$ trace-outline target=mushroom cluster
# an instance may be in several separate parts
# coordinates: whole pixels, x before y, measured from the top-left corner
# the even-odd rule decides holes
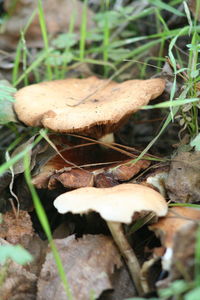
[[[147,80],[130,80],[122,83],[118,83],[108,80],[101,80],[95,77],[90,77],[86,79],[70,79],[45,82],[25,87],[18,91],[15,95],[15,99],[14,108],[20,121],[29,126],[40,126],[48,129],[54,132],[65,134],[79,134],[95,138],[99,138],[120,128],[128,119],[131,115],[145,105],[151,100],[157,97],[163,92],[165,85],[165,80],[158,78]],[[156,191],[148,187],[136,184],[124,183],[111,187],[103,188],[91,187],[79,188],[62,194],[55,199],[54,205],[60,213],[64,213],[71,212],[75,214],[81,214],[93,211],[98,212],[106,222],[114,239],[126,261],[137,290],[141,296],[144,292],[143,285],[140,274],[140,265],[132,248],[129,244],[123,232],[122,223],[126,224],[130,224],[135,213],[148,212],[153,212],[156,217],[164,216],[167,212],[167,204],[164,198]],[[79,187],[75,185],[74,188]]]

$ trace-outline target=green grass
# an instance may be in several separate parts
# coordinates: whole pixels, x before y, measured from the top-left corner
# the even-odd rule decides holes
[[[31,193],[35,209],[39,220],[45,233],[52,251],[60,277],[63,283],[68,299],[71,300],[73,299],[72,296],[70,287],[66,277],[65,271],[58,251],[52,236],[50,227],[47,216],[36,191],[34,186],[33,185],[31,180],[30,167],[30,158],[27,153],[26,153],[24,157],[25,179]]]
[[[43,9],[42,2],[41,0],[38,0],[38,10],[40,26],[43,39],[44,43],[44,49],[46,53],[46,56],[48,56],[49,52],[49,43],[47,30],[46,25],[44,13]],[[47,75],[48,80],[51,80],[53,78],[52,69],[50,64],[47,59],[46,63]]]

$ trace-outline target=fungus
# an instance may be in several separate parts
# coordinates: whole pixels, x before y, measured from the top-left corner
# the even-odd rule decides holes
[[[28,86],[21,89],[15,94],[15,99],[14,108],[19,120],[29,126],[42,126],[55,132],[66,133],[77,133],[91,136],[99,138],[118,129],[128,118],[142,106],[148,104],[149,101],[157,97],[163,92],[165,85],[165,81],[159,78],[144,80],[129,80],[122,83],[117,83],[113,81],[102,80],[95,77],[90,77],[86,79],[79,79],[71,78],[63,80],[59,80],[39,83]]]
[[[129,244],[123,232],[122,225],[121,223],[130,224],[134,213],[146,211],[155,213],[156,217],[165,216],[167,212],[167,203],[161,194],[148,187],[136,184],[122,184],[108,188],[100,188],[88,187],[75,190],[62,194],[55,199],[54,204],[58,211],[58,212],[63,214],[69,212],[76,214],[81,214],[93,211],[98,212],[106,222],[117,245],[121,253],[124,257],[126,261],[137,290],[140,295],[143,294],[143,288],[140,276],[140,266],[136,256],[132,248]]]

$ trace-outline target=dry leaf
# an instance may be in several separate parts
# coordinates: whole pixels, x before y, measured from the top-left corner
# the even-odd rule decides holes
[[[33,230],[31,219],[29,215],[26,211],[19,210],[19,211],[16,216],[13,211],[6,212],[6,213],[2,215],[2,219],[3,219],[2,223],[0,225],[0,237],[5,239],[12,244],[20,244],[26,247],[31,239],[32,239],[34,233]]]
[[[175,247],[177,235],[188,226],[195,223],[199,222],[200,218],[200,210],[192,208],[186,207],[173,207],[175,208],[170,208],[168,213],[165,217],[161,218],[158,222],[154,224],[149,226],[150,229],[154,231],[157,236],[161,238],[161,243],[166,249],[165,253],[162,258],[162,266],[164,270],[171,272],[173,262],[175,258],[176,254],[176,247]],[[186,250],[183,246],[184,251]]]
[[[114,186],[119,184],[119,182],[114,179],[112,175],[113,174],[110,174],[106,172],[98,174],[95,177],[95,186],[101,188],[105,188]]]
[[[47,240],[41,240],[41,239],[38,235],[34,234],[32,238],[30,240],[27,246],[26,245],[26,249],[33,257],[33,261],[26,266],[26,270],[36,275],[37,276],[39,276],[41,269],[45,259],[48,244]]]
[[[93,295],[94,299],[98,298],[103,291],[112,288],[110,277],[114,272],[115,267],[119,268],[121,265],[120,257],[118,251],[114,245],[111,238],[101,235],[87,235],[77,240],[73,236],[60,240],[55,240],[57,248],[58,248],[70,287],[73,295],[73,299],[80,300],[89,300],[91,295]],[[47,254],[46,260],[43,266],[38,283],[38,289],[37,300],[41,300],[45,299],[52,300],[57,299],[62,300],[66,300],[66,293],[60,280],[52,253],[51,252]]]
[[[64,187],[69,188],[78,188],[82,187],[93,186],[94,180],[94,175],[90,172],[86,170],[82,169],[70,169],[72,170],[58,172],[57,174],[51,176],[48,184],[48,188],[51,189],[56,188],[58,184],[56,183],[60,182]]]
[[[200,183],[199,185],[200,169],[199,165],[200,157],[200,152],[199,151],[195,152],[182,152],[175,156],[172,161],[170,167],[168,178],[166,182],[166,188],[168,191],[171,200],[176,202],[180,202],[191,203],[200,201]]]
[[[200,210],[188,207],[172,207],[174,208],[170,208],[168,213],[165,217],[161,218],[158,222],[149,226],[149,228],[155,232],[159,237],[161,237],[162,244],[167,248],[168,247],[172,247],[174,243],[174,239],[176,235],[180,230],[181,228],[187,224],[195,223],[195,222],[200,220]]]
[[[170,272],[169,276],[171,281],[177,280],[185,277],[185,273],[189,280],[193,280],[194,278],[194,270],[196,262],[195,261],[195,252],[196,242],[197,232],[199,225],[196,223],[189,223],[185,225],[184,225],[177,234],[174,240],[173,252],[174,254],[172,259],[172,263]]]
[[[115,180],[123,181],[127,181],[131,179],[134,175],[138,174],[139,172],[140,171],[149,167],[151,163],[150,161],[144,160],[140,160],[135,163],[129,163],[130,160],[125,162],[121,165],[120,166],[109,171],[110,172],[111,172]]]
[[[98,299],[99,300],[119,300],[136,297],[137,295],[137,293],[135,289],[129,274],[129,273],[125,266],[115,271],[112,278],[113,290],[108,290],[104,292],[103,293]]]

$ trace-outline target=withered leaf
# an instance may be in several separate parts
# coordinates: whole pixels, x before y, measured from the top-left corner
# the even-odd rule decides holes
[[[36,234],[34,234],[32,238],[30,240],[27,246],[26,245],[26,249],[33,257],[33,261],[26,266],[26,270],[38,276],[39,275],[43,264],[45,259],[46,253],[47,248],[48,244],[47,240],[41,240],[41,238]]]
[[[166,187],[168,191],[171,200],[177,202],[182,202],[191,203],[200,201],[200,184],[199,180],[200,176],[200,168],[199,164],[200,156],[200,152],[198,151],[196,152],[181,152],[176,155],[173,159],[171,163],[168,178],[166,182]]]
[[[48,188],[51,189],[56,187],[56,181],[61,183],[64,187],[69,188],[76,188],[93,186],[94,179],[94,175],[90,172],[86,170],[82,169],[70,169],[72,170],[58,172],[58,173],[50,177],[49,183],[48,184]]]
[[[19,210],[19,211],[16,216],[13,211],[6,212],[6,213],[2,215],[2,222],[0,228],[0,238],[4,238],[5,239],[12,244],[20,244],[26,247],[30,240],[32,239],[33,235],[33,229],[31,220],[29,214],[25,211]]]
[[[170,273],[170,280],[172,281],[183,278],[183,274],[187,274],[188,278],[192,279],[193,281],[194,277],[194,270],[196,262],[195,261],[195,250],[196,244],[197,232],[199,225],[196,223],[188,223],[180,229],[180,230],[177,234],[174,241],[173,252],[172,263]]]
[[[134,175],[138,174],[141,170],[148,168],[151,163],[150,161],[146,160],[140,160],[135,163],[129,163],[130,160],[123,163],[123,164],[109,171],[113,174],[115,180],[123,181],[127,181],[131,179]]]
[[[95,186],[101,188],[111,187],[119,184],[118,181],[116,181],[113,177],[113,175],[105,172],[103,173],[97,174],[95,177]]]
[[[183,227],[189,224],[193,224],[200,220],[200,210],[188,207],[172,207],[174,208],[170,208],[167,215],[159,220],[158,222],[149,226],[149,228],[155,232],[161,239],[162,243],[165,247],[173,247],[174,243],[174,240],[177,234],[181,229]]]
[[[103,291],[112,288],[110,277],[114,272],[115,267],[119,268],[121,265],[120,256],[111,238],[101,235],[86,235],[81,238],[76,240],[74,235],[61,240],[54,240],[61,256],[62,261],[73,296],[73,299],[80,300],[89,300],[92,294],[95,300]],[[65,300],[67,299],[66,293],[59,277],[52,253],[51,252],[47,254],[46,260],[43,266],[38,283],[38,289],[37,300],[49,299],[48,300],[54,299]]]

